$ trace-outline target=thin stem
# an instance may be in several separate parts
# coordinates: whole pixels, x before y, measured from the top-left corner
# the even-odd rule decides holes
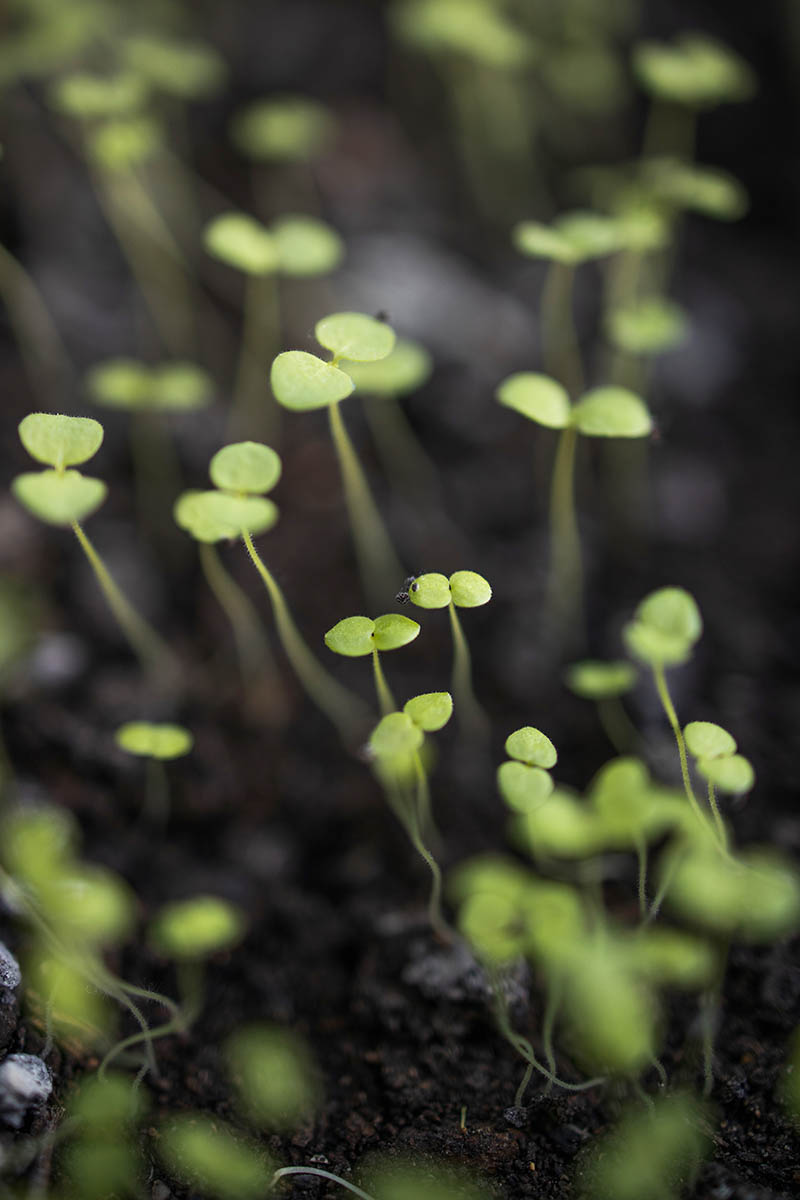
[[[0,243],[0,293],[24,360],[26,369],[37,392],[50,404],[68,379],[71,369],[68,356],[61,336],[32,278],[22,264]]]
[[[683,857],[680,853],[674,853],[662,878],[646,917],[642,924],[642,927],[650,924],[658,916],[662,904]]]
[[[274,1172],[270,1185],[270,1192],[281,1178],[294,1175],[309,1175],[324,1178],[337,1184],[351,1192],[362,1200],[376,1200],[375,1197],[336,1175],[323,1169],[314,1167],[281,1167]]]
[[[583,387],[583,370],[573,313],[573,295],[575,268],[571,265],[553,261],[548,267],[542,295],[541,310],[541,352],[546,372],[561,382],[573,398],[577,398]]]
[[[421,491],[425,500],[436,508],[441,507],[441,482],[435,464],[420,444],[398,400],[393,397],[365,397],[362,408],[385,472],[399,490],[404,490],[419,503]]]
[[[708,799],[721,844],[727,851],[728,847],[728,840],[727,831],[717,803],[714,784],[710,779],[708,782]]]
[[[636,834],[635,844],[638,866],[638,892],[640,916],[644,918],[648,912],[647,899],[647,842],[640,832]]]
[[[168,822],[170,810],[170,795],[169,782],[165,765],[162,760],[150,757],[146,762],[146,775],[145,802],[142,814],[146,822],[160,829],[164,828]]]
[[[453,668],[452,677],[456,711],[462,728],[485,739],[489,731],[489,723],[485,712],[475,696],[472,681],[472,670],[470,650],[455,605],[451,599],[448,607],[453,645]]]
[[[249,531],[243,529],[242,536],[250,556],[265,585],[270,598],[278,634],[285,652],[299,680],[311,699],[336,727],[344,741],[350,741],[362,728],[369,714],[360,700],[341,685],[321,666],[304,641],[291,616],[281,589],[256,550]]]
[[[338,403],[328,406],[330,428],[341,471],[348,514],[363,586],[371,606],[378,608],[385,604],[387,596],[393,594],[404,573],[372,495],[364,473],[342,419]]]
[[[545,1094],[550,1094],[555,1076],[556,1068],[555,1054],[553,1044],[553,1037],[555,1022],[561,1002],[561,990],[560,981],[556,980],[548,983],[542,1035],[546,1063],[552,1077],[546,1083]]]
[[[153,1054],[152,1044],[155,1040],[178,1033],[185,1033],[197,1019],[202,1009],[202,964],[198,962],[183,962],[177,964],[177,970],[182,999],[179,1007],[168,1021],[153,1029],[146,1026],[139,1032],[123,1039],[110,1049],[103,1059],[98,1069],[99,1078],[103,1078],[110,1063],[123,1052],[144,1042],[149,1062],[152,1058],[152,1073],[158,1075]]]
[[[207,583],[231,624],[243,680],[249,680],[267,665],[271,675],[275,676],[275,667],[271,660],[268,642],[257,612],[249,598],[224,566],[214,544],[198,542],[198,549],[201,566]]]
[[[663,664],[653,664],[653,674],[656,687],[661,703],[672,729],[677,743],[684,789],[690,805],[698,820],[705,829],[709,828],[708,822],[698,802],[693,790],[689,770],[685,743],[676,712],[669,691]]]
[[[93,570],[113,614],[126,637],[145,668],[157,674],[179,675],[180,664],[168,644],[132,606],[115,582],[95,548],[77,521],[72,521],[71,526]]]
[[[579,528],[576,509],[574,477],[577,442],[577,430],[569,425],[559,436],[552,476],[550,506],[550,552],[551,564],[548,585],[548,625],[562,636],[575,623],[583,624],[583,597],[582,559]]]
[[[278,433],[280,410],[267,386],[270,364],[280,344],[280,314],[277,276],[271,273],[266,275],[248,275],[245,290],[243,331],[228,426],[229,437],[234,440],[240,436],[257,437],[271,443],[275,441]]]
[[[424,843],[420,827],[420,814],[428,810],[430,806],[428,791],[427,778],[419,753],[415,751],[413,757],[417,789],[415,806],[409,806],[406,827],[413,845],[428,866],[432,877],[432,882],[428,905],[428,913],[431,925],[437,935],[445,941],[451,941],[453,933],[442,912],[442,875],[441,870],[433,855]]]
[[[377,648],[373,644],[372,653],[373,672],[377,696],[381,712],[384,716],[397,710],[397,705],[385,678]]]
[[[620,698],[615,696],[601,698],[596,701],[598,716],[602,727],[612,745],[619,754],[629,754],[637,745],[639,741],[639,733],[628,715]]]

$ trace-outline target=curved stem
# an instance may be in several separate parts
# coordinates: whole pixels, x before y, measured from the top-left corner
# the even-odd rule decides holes
[[[131,605],[115,582],[95,548],[77,521],[72,521],[71,526],[92,568],[114,616],[135,652],[146,669],[158,674],[168,673],[177,675],[180,670],[178,661],[168,644]]]
[[[362,1200],[376,1200],[375,1197],[336,1175],[323,1169],[314,1167],[289,1167],[280,1168],[274,1172],[270,1185],[271,1191],[281,1178],[296,1175],[309,1175],[324,1178],[337,1184],[351,1192]]]
[[[721,844],[727,851],[728,847],[728,840],[727,831],[717,803],[715,788],[713,783],[710,779],[708,782],[708,799]]]
[[[638,865],[638,892],[640,917],[644,918],[647,913],[647,845],[645,838],[639,832],[635,839],[635,843]]]
[[[280,314],[277,275],[272,273],[265,275],[248,275],[245,290],[243,331],[228,425],[229,440],[247,436],[273,443],[278,433],[280,410],[267,385],[270,364],[279,347],[280,337]]]
[[[341,471],[350,525],[363,586],[370,604],[378,610],[385,604],[387,596],[394,593],[405,575],[385,527],[350,438],[344,425],[338,403],[328,407],[330,429]]]
[[[664,668],[662,664],[653,664],[653,674],[656,688],[663,708],[674,733],[678,748],[683,786],[690,805],[698,820],[705,829],[709,829],[709,823],[701,808],[693,791],[689,769],[685,742],[667,684]]]
[[[251,679],[267,662],[270,674],[275,675],[275,667],[271,660],[267,639],[256,610],[249,598],[224,566],[214,544],[198,542],[198,551],[202,569],[208,585],[230,622],[234,637],[242,677],[246,680]]]
[[[475,696],[472,681],[472,670],[470,650],[455,606],[451,598],[448,608],[453,642],[453,669],[452,676],[456,710],[462,729],[468,729],[472,733],[486,738],[489,724],[486,714]]]
[[[186,1032],[198,1017],[202,1007],[202,964],[198,962],[178,963],[177,971],[183,999],[179,1007],[168,1021],[152,1029],[146,1026],[139,1032],[123,1039],[108,1051],[98,1068],[98,1077],[103,1078],[110,1063],[126,1050],[144,1042],[148,1058],[153,1060],[152,1072],[157,1075],[152,1046],[153,1041],[172,1034]]]
[[[428,866],[432,877],[432,882],[428,905],[428,913],[431,925],[437,935],[445,941],[451,941],[453,933],[442,912],[442,872],[433,855],[424,843],[420,827],[420,813],[425,812],[430,807],[427,779],[419,754],[415,750],[413,757],[417,789],[414,806],[408,806],[408,816],[406,827],[411,841],[417,851]]]
[[[550,1094],[555,1076],[556,1066],[555,1054],[553,1044],[553,1037],[555,1022],[561,1002],[561,991],[560,982],[556,980],[548,983],[542,1036],[546,1062],[551,1075],[545,1089],[545,1094]]]
[[[604,697],[597,700],[596,704],[599,719],[605,733],[612,745],[619,754],[625,755],[631,753],[640,740],[638,731],[628,715],[619,697]]]
[[[0,293],[24,360],[26,369],[36,390],[48,404],[52,403],[71,373],[68,356],[61,336],[32,278],[22,264],[0,243]]]
[[[372,657],[374,680],[380,709],[383,716],[387,715],[397,710],[397,705],[385,678],[377,648],[373,645]]]
[[[362,702],[327,673],[309,649],[292,619],[282,591],[256,551],[249,531],[243,529],[242,536],[250,556],[265,585],[270,598],[277,630],[285,652],[299,680],[311,699],[338,730],[343,740],[348,741],[361,730],[369,714]]]

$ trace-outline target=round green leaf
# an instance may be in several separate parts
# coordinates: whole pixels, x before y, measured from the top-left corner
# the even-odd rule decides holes
[[[512,232],[512,240],[516,249],[526,256],[551,260],[566,264],[572,264],[578,261],[579,255],[570,241],[557,230],[536,221],[525,221],[516,225]]]
[[[147,34],[128,34],[121,43],[121,47],[131,66],[159,90],[187,99],[206,97],[213,94],[222,86],[227,72],[224,60],[210,45],[200,42],[184,42]]]
[[[180,901],[167,905],[157,914],[150,931],[151,941],[160,952],[179,960],[196,960],[205,958],[240,941],[244,933],[245,923],[243,914],[237,907],[218,897],[210,895],[200,895],[184,901]]]
[[[428,609],[437,609],[449,606],[451,598],[450,585],[449,580],[444,575],[437,573],[428,573],[415,578],[408,588],[409,600],[417,606]]]
[[[284,274],[297,277],[310,277],[329,273],[337,267],[344,256],[344,245],[341,238],[329,225],[318,219],[302,215],[286,215],[274,222],[270,229],[277,254],[277,269]]]
[[[335,135],[336,124],[330,113],[322,104],[304,97],[287,95],[255,102],[236,114],[231,125],[231,136],[238,149],[249,158],[261,161],[307,161],[319,155]]]
[[[555,229],[561,237],[566,239],[573,249],[574,261],[582,261],[606,256],[617,251],[621,245],[620,233],[616,220],[606,215],[587,211],[574,211],[561,215],[555,223]]]
[[[157,409],[169,412],[178,412],[189,411],[205,407],[212,402],[214,388],[213,381],[207,372],[195,364],[187,361],[177,361],[162,364],[151,371],[151,405]]]
[[[510,808],[519,813],[531,813],[543,805],[551,796],[554,786],[551,776],[540,767],[527,765],[521,762],[506,761],[498,768],[497,777],[499,790]]]
[[[590,856],[602,848],[604,831],[594,811],[564,788],[555,788],[545,803],[526,810],[522,810],[513,831],[522,846],[536,857],[553,855],[568,858],[581,858]],[[539,772],[552,782],[551,777],[539,768],[529,767],[519,763],[504,763],[499,770],[513,779],[515,775],[522,779],[521,772]],[[516,769],[512,775],[511,767]]]
[[[348,359],[358,362],[372,362],[386,358],[394,348],[396,335],[388,324],[365,314],[354,312],[343,312],[330,315],[318,321],[315,327],[315,336],[320,344],[331,351],[337,359]]]
[[[449,692],[436,692],[415,696],[405,703],[403,711],[408,715],[417,727],[427,732],[435,732],[442,728],[450,719],[453,709],[453,699]]]
[[[649,594],[638,606],[635,612],[636,620],[667,635],[681,638],[693,645],[700,637],[703,630],[702,616],[694,599],[686,590],[675,587],[667,587]]]
[[[273,236],[261,223],[244,213],[228,212],[213,219],[205,228],[203,235],[204,246],[208,253],[230,266],[248,274],[265,276],[278,268],[278,252]]]
[[[85,462],[97,452],[103,440],[103,429],[100,423],[90,418],[85,418],[51,414],[33,413],[23,418],[18,427],[20,439],[28,453],[35,459],[59,470]]]
[[[346,373],[316,356],[303,351],[290,351],[279,354],[273,361],[270,378],[271,387],[276,400],[283,406],[294,411],[303,411],[322,408],[338,402],[350,395],[354,389],[353,381]]]
[[[399,648],[415,640],[420,631],[420,626],[416,621],[399,614],[386,614],[376,618],[374,624],[374,641],[376,648],[380,651],[386,651]]]
[[[610,312],[608,319],[608,333],[610,341],[618,348],[632,355],[649,355],[661,353],[672,349],[685,340],[688,330],[687,318],[682,308],[673,302],[660,297],[650,297]]]
[[[25,473],[14,478],[11,490],[18,501],[36,517],[50,524],[61,526],[69,525],[74,521],[81,521],[99,508],[107,496],[107,486],[103,481],[83,475],[75,470],[62,471],[47,470],[40,472]]]
[[[678,37],[672,44],[649,41],[640,42],[634,49],[633,62],[634,70],[642,85],[652,94],[666,100],[698,108],[710,107],[726,101],[741,101],[749,98],[755,89],[754,76],[749,66],[726,46],[704,34],[686,33]]]
[[[209,468],[210,478],[216,487],[239,493],[263,494],[271,490],[278,482],[282,469],[280,457],[273,449],[265,444],[248,441],[225,446],[212,457]]]
[[[584,394],[572,409],[572,423],[583,436],[636,438],[649,435],[653,427],[652,419],[642,399],[625,388],[611,386],[594,389]]]
[[[232,496],[217,490],[204,491],[189,491],[182,494],[175,503],[173,514],[176,523],[198,541],[209,543],[237,538],[246,530],[253,536],[266,532],[273,527],[278,518],[278,509],[268,498]]]
[[[679,914],[718,934],[742,936],[752,940],[772,940],[796,928],[800,914],[800,882],[795,871],[786,864],[762,851],[751,850],[737,862],[725,859],[710,847],[689,852],[679,847],[662,857],[659,870],[662,880],[669,871],[670,884],[666,902]]]
[[[375,757],[386,760],[405,757],[416,751],[423,745],[424,733],[405,712],[396,712],[387,715],[378,723],[369,740],[368,747]]]
[[[743,794],[751,790],[755,783],[755,775],[752,765],[744,756],[734,754],[724,757],[699,757],[696,761],[698,772],[720,791],[731,794]]]
[[[491,586],[485,578],[474,572],[466,570],[461,570],[452,574],[449,579],[449,583],[452,601],[456,606],[470,608],[484,605],[491,599],[492,593]]]
[[[400,38],[422,51],[436,55],[456,55],[499,70],[512,70],[523,66],[533,60],[534,46],[523,29],[509,21],[498,5],[479,0],[406,0],[401,4],[394,4],[390,10],[393,27]]]
[[[623,660],[606,662],[593,660],[585,660],[569,666],[565,673],[565,683],[570,690],[584,699],[597,700],[623,695],[635,685],[637,675],[636,670],[630,663]]]
[[[630,964],[635,972],[658,986],[670,986],[693,990],[699,990],[711,984],[719,967],[719,955],[712,945],[696,936],[672,929],[648,929],[640,931],[633,940],[628,951]]]
[[[531,727],[523,727],[509,735],[505,743],[505,750],[509,757],[520,761],[529,765],[549,769],[555,766],[557,761],[557,751],[551,740],[538,729]]]
[[[724,220],[736,220],[742,217],[748,208],[748,195],[742,184],[730,174],[719,169],[685,163],[680,160],[668,158],[659,158],[646,163],[644,169],[645,182],[657,199],[675,207],[688,209],[713,219]]]
[[[318,1099],[318,1089],[313,1058],[306,1043],[298,1034],[278,1026],[260,1024],[239,1028],[226,1043],[225,1051],[230,1073],[250,1118],[261,1128],[293,1130],[312,1114]]]
[[[151,117],[143,116],[108,121],[93,131],[87,141],[87,147],[90,157],[103,169],[111,171],[123,171],[141,164],[151,157],[163,144],[163,132],[159,124]]]
[[[104,868],[93,866],[70,866],[66,871],[55,876],[36,893],[46,918],[71,945],[82,942],[97,946],[110,946],[122,942],[129,934],[134,922],[135,902],[133,894],[121,877]]]
[[[350,657],[358,657],[371,654],[375,646],[373,638],[376,624],[372,619],[362,616],[354,616],[342,620],[324,634],[324,641],[326,646],[335,653]]]
[[[147,97],[148,86],[144,78],[131,71],[125,71],[112,75],[95,75],[84,71],[67,76],[56,83],[52,89],[50,96],[52,105],[65,114],[83,120],[126,115],[142,107]]]
[[[173,724],[157,724],[142,721],[125,723],[115,732],[115,740],[120,747],[131,754],[163,760],[169,760],[186,755],[193,747],[193,738],[190,732],[181,726]]]
[[[725,757],[735,754],[737,747],[735,739],[722,727],[712,722],[696,721],[686,725],[684,729],[684,735],[687,746],[691,754],[697,758],[714,758]]]
[[[508,963],[522,956],[526,947],[525,925],[520,921],[520,909],[514,898],[507,895],[483,891],[467,896],[458,908],[458,927],[479,958],[497,965]]]
[[[107,360],[97,364],[87,373],[86,384],[88,393],[95,402],[112,408],[135,409],[147,406],[150,400],[152,385],[151,373],[145,365],[135,360],[123,358]]]
[[[520,413],[529,419],[548,428],[563,429],[570,423],[570,402],[566,390],[554,380],[542,374],[531,372],[522,372],[510,376],[500,384],[496,392],[496,397],[499,403]]]
[[[623,628],[623,639],[628,650],[639,660],[650,665],[674,666],[683,664],[688,660],[691,654],[692,643],[684,637],[666,632],[640,621],[632,621]]]
[[[253,1200],[266,1194],[269,1189],[272,1166],[258,1146],[245,1140],[217,1118],[185,1113],[171,1119],[159,1132],[158,1153],[172,1174],[206,1195],[225,1200]]]
[[[431,357],[427,350],[417,342],[405,339],[398,339],[392,352],[384,359],[370,363],[342,362],[341,367],[350,376],[358,392],[378,396],[400,396],[412,392],[423,385],[431,375],[433,365]]]

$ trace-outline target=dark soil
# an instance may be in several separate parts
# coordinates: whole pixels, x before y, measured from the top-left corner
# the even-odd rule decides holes
[[[241,688],[228,629],[185,543],[136,533],[125,418],[109,412],[94,472],[111,482],[110,497],[89,530],[118,578],[192,668],[192,687],[180,700],[148,693],[69,534],[33,524],[8,496],[0,501],[0,569],[31,581],[43,598],[45,635],[3,698],[3,731],[20,798],[48,798],[78,816],[87,857],[117,869],[138,893],[144,921],[166,900],[211,890],[243,906],[250,924],[242,947],[209,963],[205,1011],[189,1035],[161,1042],[144,1144],[152,1198],[189,1195],[165,1175],[154,1153],[160,1116],[193,1108],[239,1123],[219,1044],[244,1020],[276,1020],[306,1035],[317,1058],[325,1102],[312,1122],[268,1146],[282,1162],[317,1165],[357,1180],[359,1161],[377,1151],[458,1162],[488,1181],[503,1200],[573,1195],[581,1150],[617,1118],[622,1098],[603,1089],[544,1097],[534,1081],[525,1109],[512,1108],[522,1064],[494,1027],[484,978],[462,946],[437,944],[424,919],[427,878],[365,764],[306,702],[276,648],[280,682]],[[410,572],[476,568],[493,582],[493,603],[465,616],[479,694],[493,720],[491,754],[464,744],[454,727],[437,736],[434,804],[445,870],[471,854],[507,847],[494,773],[507,732],[524,724],[542,725],[560,748],[559,779],[583,787],[612,752],[591,707],[568,695],[539,625],[547,551],[546,506],[552,440],[494,404],[492,389],[508,372],[537,365],[531,336],[542,273],[508,251],[507,223],[481,219],[470,198],[431,72],[393,59],[375,5],[339,0],[295,0],[292,5],[203,5],[205,29],[232,62],[233,87],[192,115],[188,144],[201,176],[236,203],[248,206],[248,176],[225,142],[226,120],[241,101],[271,90],[311,91],[342,115],[342,144],[316,171],[322,212],[348,239],[348,263],[327,292],[288,289],[287,346],[312,346],[313,320],[329,309],[385,309],[400,332],[427,342],[438,363],[432,381],[405,406],[440,475],[441,507],[390,494],[356,401],[343,410]],[[592,446],[581,461],[590,647],[595,656],[617,656],[621,624],[647,590],[674,582],[698,597],[707,629],[693,664],[673,675],[681,718],[717,720],[733,731],[760,779],[752,798],[729,811],[736,839],[800,853],[797,650],[800,635],[790,582],[798,548],[795,491],[798,297],[794,259],[800,196],[781,122],[796,112],[796,67],[778,8],[696,3],[647,5],[651,32],[706,27],[746,54],[762,81],[757,100],[702,118],[698,157],[738,174],[752,195],[750,215],[734,226],[687,221],[672,291],[692,314],[693,338],[658,369],[650,398],[660,432],[648,450],[649,498],[612,537],[607,486],[620,464]],[[33,82],[9,91],[1,138],[13,187],[0,200],[5,243],[29,267],[54,311],[78,370],[59,409],[83,413],[79,373],[97,359],[136,350],[135,321],[155,359],[161,357],[80,164]],[[714,1057],[712,1152],[690,1194],[700,1200],[788,1200],[800,1194],[799,1142],[778,1098],[792,1032],[800,1023],[798,941],[731,950]],[[342,616],[362,610],[336,466],[321,414],[285,419],[279,524],[262,546],[312,646]],[[142,765],[113,748],[115,726],[139,716],[178,718],[195,733],[195,751],[171,767],[172,815],[163,833],[142,823]],[[451,653],[445,615],[426,613],[420,640],[385,663],[399,696],[446,687]],[[16,438],[16,421],[38,406],[5,324],[0,367],[6,413],[0,450],[5,481],[29,466]],[[670,998],[663,1061],[671,1080],[702,1086],[696,1002]],[[203,486],[207,460],[225,437],[223,404],[173,425],[187,486]],[[659,775],[676,777],[674,748],[646,680],[629,704]],[[207,288],[206,363],[228,380],[237,309]],[[48,1055],[56,1085],[51,1110],[32,1118],[25,1134],[55,1126],[72,1082],[94,1063],[62,1046]],[[141,944],[110,965],[127,979],[176,993],[172,973]],[[537,1040],[543,998],[536,979],[519,974],[514,1012],[517,1027]],[[241,547],[229,547],[223,557],[266,617],[267,601]],[[24,1011],[7,1049],[39,1052],[45,1036],[34,1015]],[[551,146],[546,175],[556,208],[570,203],[566,165]],[[634,863],[622,860],[607,900],[623,916],[632,899]],[[296,1197],[341,1197],[342,1191],[317,1179],[294,1178],[284,1191]],[[368,698],[365,663],[341,661],[331,669]],[[590,270],[579,307],[590,338],[599,282]],[[26,931],[1,914],[0,935],[24,960]],[[641,112],[618,137],[632,154]],[[294,184],[274,178],[276,212]],[[46,1187],[51,1159],[37,1169]],[[560,1073],[579,1078],[568,1058]]]

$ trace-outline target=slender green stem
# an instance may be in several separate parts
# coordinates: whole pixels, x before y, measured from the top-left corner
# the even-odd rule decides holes
[[[377,696],[381,712],[384,716],[397,710],[397,705],[385,678],[377,648],[373,645],[372,654],[373,671]]]
[[[165,765],[162,760],[150,757],[146,761],[146,774],[145,803],[143,811],[143,816],[147,823],[160,829],[164,828],[168,822],[170,810],[170,795],[169,782]]]
[[[577,443],[577,430],[569,425],[560,434],[555,457],[551,487],[550,512],[550,570],[548,584],[547,625],[561,636],[577,623],[583,625],[583,585],[581,545],[576,507],[574,478]]]
[[[647,842],[640,832],[636,834],[635,844],[638,866],[638,892],[640,916],[644,918],[648,912],[647,897]]]
[[[668,867],[662,878],[646,917],[642,924],[642,927],[650,924],[658,916],[662,904],[683,857],[680,853],[674,852],[671,858]]]
[[[198,550],[202,569],[208,585],[231,624],[242,676],[246,682],[266,667],[272,676],[276,675],[266,635],[254,606],[247,595],[224,566],[214,544],[198,542]]]
[[[713,783],[710,779],[708,782],[708,802],[714,819],[720,842],[725,849],[728,850],[728,840],[727,831],[717,803],[715,788]]]
[[[72,528],[93,570],[110,608],[120,627],[145,668],[156,674],[177,676],[180,672],[180,664],[168,644],[132,606],[117,585],[91,542],[78,522],[72,521]]]
[[[330,428],[341,471],[348,514],[363,586],[372,607],[379,609],[385,604],[388,596],[393,595],[404,573],[372,495],[364,473],[342,419],[338,403],[328,406]]]
[[[362,407],[385,472],[399,490],[403,490],[419,503],[421,491],[426,502],[431,503],[438,509],[441,505],[441,481],[435,464],[420,444],[398,400],[393,397],[366,397]]]
[[[472,670],[470,650],[455,605],[451,599],[448,607],[453,645],[453,665],[452,678],[456,712],[462,728],[485,739],[489,732],[489,723],[485,712],[475,696],[472,680]]]
[[[615,696],[601,698],[596,701],[598,716],[602,727],[612,745],[619,754],[629,754],[639,743],[639,733],[628,715],[620,698]]]
[[[270,364],[278,350],[280,342],[280,313],[277,274],[272,273],[265,275],[248,275],[245,291],[243,332],[227,432],[231,440],[245,436],[274,443],[278,434],[280,410],[267,385]]]
[[[177,971],[181,995],[181,1003],[168,1021],[154,1028],[145,1027],[139,1032],[123,1039],[110,1049],[103,1059],[98,1069],[98,1075],[102,1078],[112,1061],[127,1050],[144,1042],[149,1058],[153,1059],[152,1073],[157,1075],[152,1045],[155,1040],[172,1035],[186,1032],[196,1020],[202,1010],[203,1000],[203,963],[191,961],[177,963]]]
[[[542,295],[541,310],[541,353],[546,372],[561,382],[574,399],[579,395],[583,387],[583,370],[573,314],[573,293],[575,269],[572,265],[552,261],[548,268]]]
[[[296,1175],[307,1175],[321,1177],[337,1184],[354,1194],[362,1200],[376,1200],[376,1198],[353,1184],[330,1172],[320,1168],[303,1166],[297,1167],[288,1166],[280,1168],[274,1172],[270,1185],[271,1192],[281,1178]]]
[[[561,1001],[561,988],[560,981],[556,979],[548,982],[542,1036],[545,1058],[551,1077],[547,1082],[545,1089],[545,1094],[549,1094],[553,1085],[556,1069],[556,1063],[553,1042],[554,1027]]]
[[[653,674],[656,687],[661,703],[673,731],[677,743],[684,789],[691,808],[704,829],[709,830],[709,823],[698,802],[692,786],[685,743],[676,711],[669,692],[664,667],[660,664],[653,664]]]
[[[420,816],[430,810],[427,777],[419,753],[414,751],[413,759],[417,790],[414,805],[408,807],[407,831],[414,847],[429,867],[432,878],[432,882],[428,905],[428,913],[431,925],[437,935],[446,942],[453,938],[453,931],[444,917],[442,910],[442,872],[434,857],[423,841]]]
[[[26,369],[37,392],[50,406],[62,389],[71,372],[69,360],[62,338],[35,284],[21,263],[0,243],[0,296],[6,309],[23,357]]]
[[[361,731],[368,717],[368,711],[359,699],[341,685],[321,666],[304,641],[291,616],[281,589],[256,550],[249,531],[243,529],[242,536],[250,556],[266,587],[271,603],[278,634],[285,652],[298,678],[311,699],[336,727],[344,741],[348,742]]]

